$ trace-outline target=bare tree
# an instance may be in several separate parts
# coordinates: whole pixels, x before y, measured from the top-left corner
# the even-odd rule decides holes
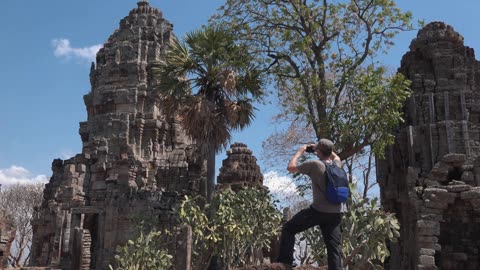
[[[9,261],[12,267],[21,267],[27,265],[30,255],[30,249],[32,241],[32,227],[31,222],[34,215],[34,208],[42,203],[44,184],[38,183],[25,185],[17,184],[5,187],[0,190],[0,204],[2,208],[11,219],[16,231],[16,236],[12,246]]]
[[[344,168],[349,176],[351,183],[356,183],[360,193],[363,198],[367,198],[370,194],[369,193],[372,189],[374,187],[378,184],[376,180],[375,173],[376,164],[375,161],[374,153],[370,147],[366,147],[345,160],[345,164]]]

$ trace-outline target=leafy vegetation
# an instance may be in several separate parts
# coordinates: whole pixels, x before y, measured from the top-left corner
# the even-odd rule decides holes
[[[272,203],[269,195],[266,191],[253,188],[247,188],[236,193],[230,190],[226,190],[216,194],[212,202],[202,209],[199,205],[199,198],[185,198],[179,209],[179,216],[182,223],[192,227],[194,247],[193,269],[206,269],[213,255],[219,256],[222,266],[226,269],[257,263],[262,248],[268,248],[271,241],[279,232],[281,216]]]
[[[370,199],[364,198],[352,187],[352,195],[348,210],[345,215],[342,221],[342,246],[344,257],[344,266],[348,269],[363,270],[372,269],[383,269],[383,264],[385,260],[389,255],[387,242],[395,242],[400,235],[400,226],[394,214],[387,213],[380,208],[377,198]],[[320,264],[326,264],[327,250],[318,227],[306,231],[299,237],[297,245],[304,245],[301,256],[304,261],[310,263],[316,262]]]
[[[172,264],[172,256],[168,254],[168,253],[162,244],[162,233],[153,230],[146,234],[141,230],[138,238],[134,240],[130,240],[123,246],[118,246],[116,250],[115,260],[116,262],[116,267],[110,266],[108,267],[112,270],[167,270]]]
[[[385,146],[393,141],[389,131],[402,120],[399,111],[408,94],[408,83],[402,75],[396,74],[390,75],[377,59],[378,55],[388,49],[397,33],[412,29],[412,13],[401,11],[392,0],[227,0],[211,21],[227,27],[245,44],[249,50],[270,74],[280,98],[281,112],[278,119],[290,122],[292,127],[309,126],[316,139],[330,138],[336,143],[340,158],[345,159],[364,148],[370,145],[376,154],[382,154]],[[277,145],[269,149],[282,148]],[[274,150],[272,156],[276,155]]]

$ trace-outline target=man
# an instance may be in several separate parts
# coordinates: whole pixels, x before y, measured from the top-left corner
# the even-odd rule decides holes
[[[283,226],[280,244],[280,253],[278,261],[288,265],[292,265],[295,239],[296,234],[318,225],[320,226],[324,241],[327,247],[328,259],[328,270],[342,270],[341,233],[340,227],[342,216],[342,208],[341,204],[333,204],[327,201],[325,194],[325,187],[326,183],[325,174],[325,162],[329,164],[332,163],[340,167],[341,163],[340,159],[333,151],[333,142],[327,139],[321,139],[316,145],[312,145],[316,154],[320,160],[309,160],[297,166],[298,159],[306,152],[307,145],[301,146],[289,163],[287,169],[289,172],[305,174],[309,176],[312,182],[313,202],[309,208],[302,210]]]

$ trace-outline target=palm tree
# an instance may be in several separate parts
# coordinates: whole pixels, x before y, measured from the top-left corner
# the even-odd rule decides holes
[[[165,111],[170,115],[175,115],[187,134],[193,138],[207,157],[207,201],[211,200],[215,186],[215,154],[226,147],[231,138],[231,131],[240,130],[251,124],[254,117],[254,111],[253,102],[262,98],[264,94],[262,90],[263,82],[262,72],[253,63],[253,59],[242,45],[237,44],[233,35],[218,26],[210,26],[187,34],[181,43],[175,39],[168,52],[165,61],[161,62],[153,71],[158,82],[158,91],[163,103]]]

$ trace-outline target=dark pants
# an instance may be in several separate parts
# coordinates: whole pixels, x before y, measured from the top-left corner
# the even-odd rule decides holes
[[[311,208],[307,208],[302,210],[283,226],[280,244],[280,254],[278,260],[279,262],[291,265],[294,260],[293,256],[295,240],[295,235],[317,225],[319,225],[322,232],[323,238],[327,248],[328,258],[328,270],[342,270],[342,263],[341,236],[341,225],[342,213],[324,213],[316,211]]]

